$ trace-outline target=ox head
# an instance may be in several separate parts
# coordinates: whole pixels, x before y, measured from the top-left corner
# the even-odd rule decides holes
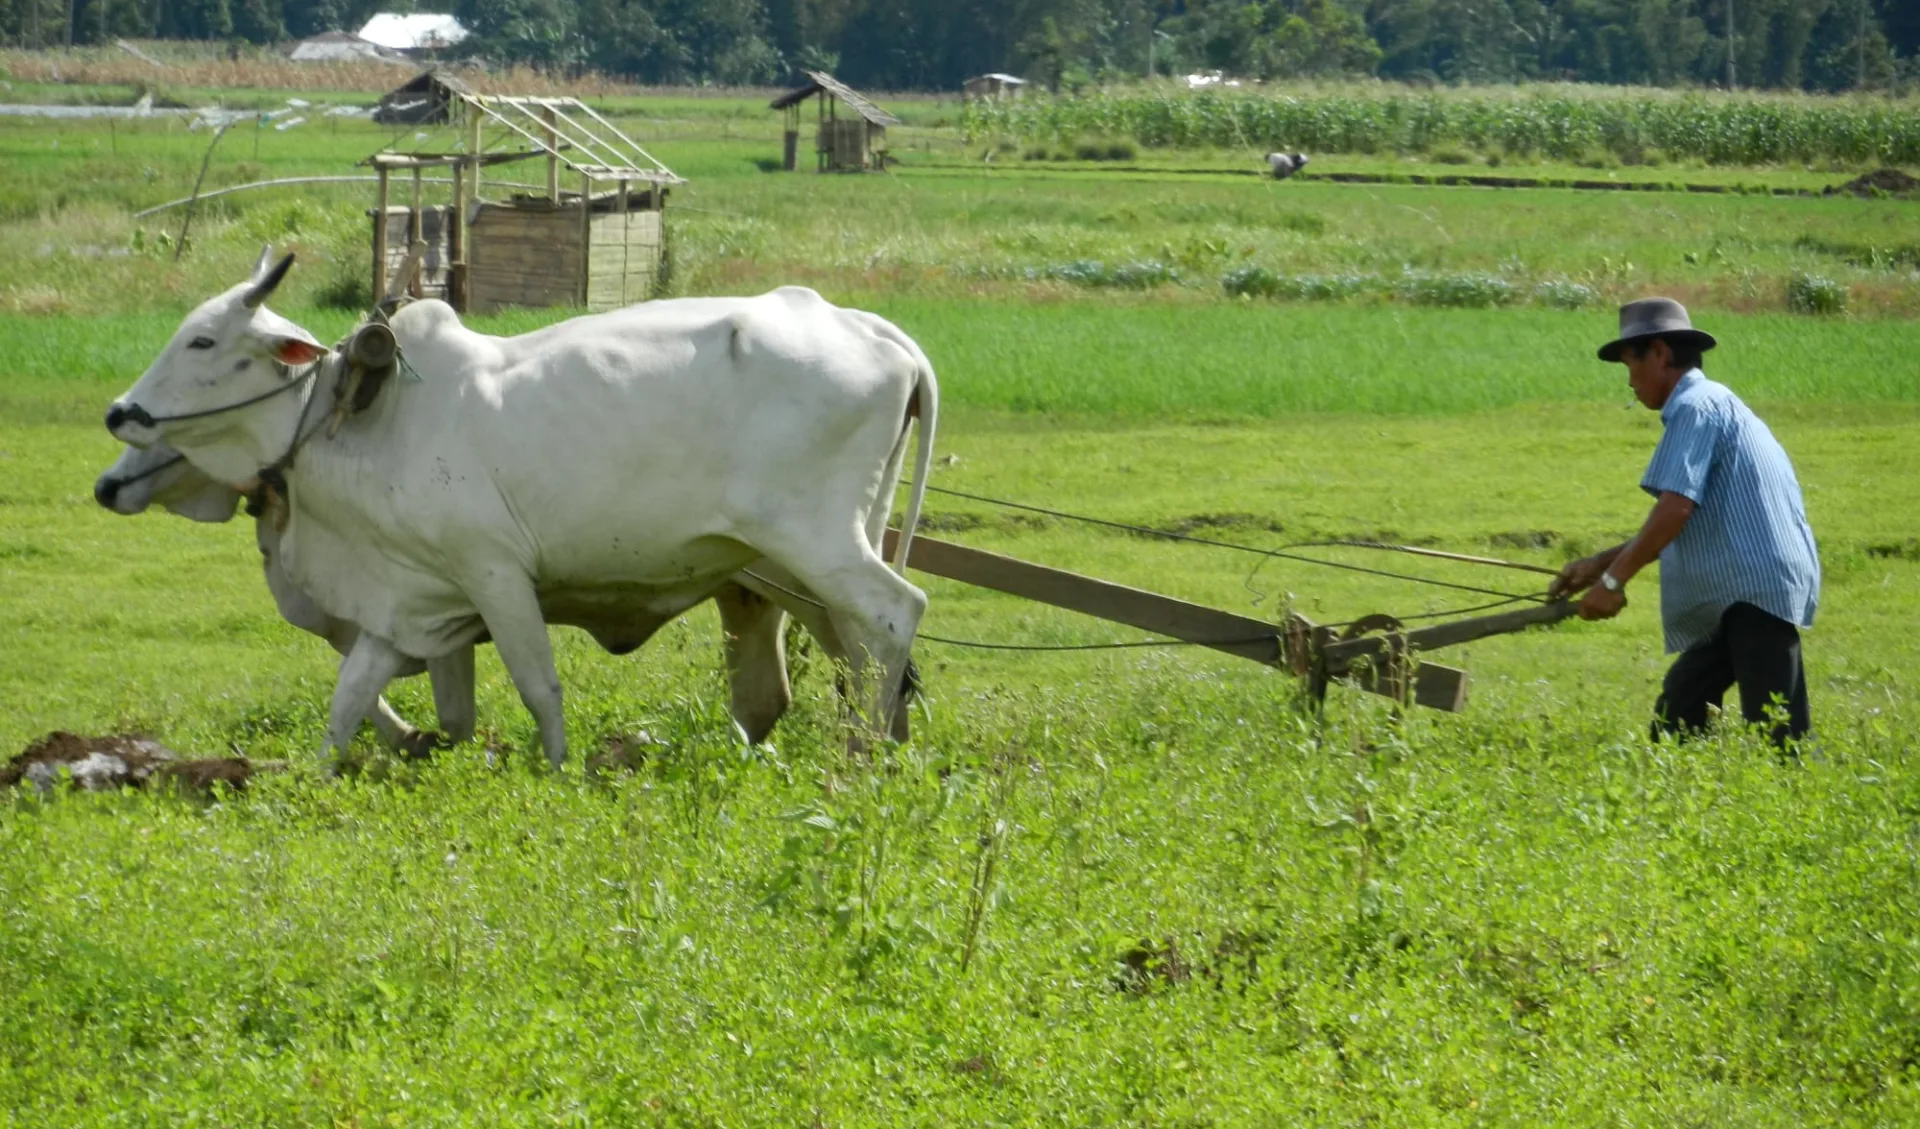
[[[197,522],[220,523],[232,520],[243,497],[238,490],[205,474],[164,443],[144,449],[128,447],[95,483],[95,501],[116,513],[132,516],[155,505]],[[265,516],[256,522],[256,539],[268,588],[282,617],[298,628],[328,639],[344,652],[352,640],[340,635],[341,624],[322,611],[288,576],[279,555],[281,533],[276,514],[285,502],[264,485],[248,509],[249,515]]]
[[[230,485],[215,480],[186,461],[185,456],[162,443],[143,449],[128,447],[94,483],[94,499],[103,507],[123,515],[139,514],[154,504],[193,521],[216,523],[231,520],[242,496]]]
[[[298,379],[288,368],[316,360],[327,352],[306,330],[265,308],[264,302],[285,277],[293,262],[291,253],[274,264],[265,248],[248,280],[201,304],[186,319],[156,360],[107,413],[106,425],[116,438],[140,448],[165,440],[189,454],[203,470],[222,481],[243,482],[281,453],[273,445],[287,443],[299,411],[298,396],[273,396]]]

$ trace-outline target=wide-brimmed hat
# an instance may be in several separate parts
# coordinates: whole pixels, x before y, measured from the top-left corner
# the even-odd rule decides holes
[[[1653,337],[1666,337],[1674,341],[1693,344],[1702,352],[1714,348],[1717,343],[1712,335],[1692,327],[1687,311],[1680,302],[1664,297],[1651,297],[1630,302],[1619,307],[1619,337],[1598,349],[1598,358],[1609,363],[1620,361],[1625,346]]]

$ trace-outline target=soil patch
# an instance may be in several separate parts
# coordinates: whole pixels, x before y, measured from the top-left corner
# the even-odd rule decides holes
[[[1907,198],[1920,198],[1920,180],[1896,168],[1882,168],[1840,185],[1827,188],[1824,195],[1848,194],[1862,197],[1893,196]]]
[[[58,730],[33,742],[0,768],[0,789],[26,783],[47,794],[64,782],[83,791],[104,791],[123,787],[145,788],[155,781],[170,782],[191,791],[205,792],[217,781],[236,789],[244,788],[255,769],[245,757],[184,759],[145,735],[127,734],[89,737]]]

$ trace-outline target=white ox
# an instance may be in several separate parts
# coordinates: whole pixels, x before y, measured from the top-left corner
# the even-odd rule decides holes
[[[765,739],[791,702],[784,650],[784,613],[769,611],[769,604],[792,609],[836,662],[846,658],[830,628],[796,584],[769,586],[775,578],[739,575],[719,586],[712,595],[719,614],[731,687],[731,713],[743,739],[755,745]],[[243,495],[232,486],[213,480],[164,443],[143,449],[128,447],[96,481],[93,493],[98,504],[122,516],[140,515],[153,505],[200,523],[223,523],[233,519]],[[288,577],[280,550],[281,532],[268,511],[250,505],[265,580],[279,613],[289,624],[326,640],[340,655],[347,655],[360,634],[359,626],[325,613]],[[400,674],[429,673],[440,727],[446,741],[457,744],[471,738],[476,723],[473,648],[467,647],[426,663],[412,661]],[[413,728],[380,696],[370,720],[385,745],[416,755],[431,747],[436,735]],[[610,651],[639,645],[627,631],[631,620],[617,615],[605,632],[587,627]],[[904,718],[894,735],[905,740]]]
[[[510,339],[472,333],[444,302],[420,301],[394,314],[391,330],[417,380],[396,380],[334,435],[323,435],[337,392],[324,364],[294,373],[328,353],[310,334],[262,305],[293,263],[290,255],[268,269],[265,254],[253,277],[193,310],[154,363],[106,415],[110,432],[136,447],[166,441],[215,479],[247,487],[264,473],[283,476],[289,501],[281,554],[290,580],[329,614],[361,625],[332,697],[327,748],[343,750],[387,683],[413,658],[438,659],[489,635],[537,724],[549,761],[561,765],[567,744],[546,621],[605,623],[618,611],[642,638],[748,565],[774,567],[817,597],[841,647],[854,660],[850,693],[872,727],[892,729],[925,597],[878,553],[914,415],[921,419],[913,491],[903,520],[897,560],[904,563],[921,506],[937,411],[937,386],[924,354],[901,330],[873,314],[836,308],[808,289],[784,288],[759,297],[666,300],[578,319]]]
[[[223,523],[232,519],[243,497],[240,492],[205,475],[168,446],[161,444],[145,449],[127,448],[96,481],[93,493],[98,504],[120,515],[137,515],[154,505],[196,522]],[[293,626],[325,640],[342,656],[348,654],[360,631],[356,625],[326,614],[288,579],[278,553],[279,534],[273,522],[262,517],[256,521],[256,540],[267,585],[282,618]],[[439,723],[449,741],[460,743],[471,737],[475,726],[472,648],[463,648],[430,663],[415,662],[400,672],[403,676],[429,669]],[[383,743],[416,755],[431,745],[433,735],[417,730],[394,712],[383,696],[376,699],[370,720]]]

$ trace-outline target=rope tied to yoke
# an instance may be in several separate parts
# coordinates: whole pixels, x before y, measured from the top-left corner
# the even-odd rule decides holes
[[[1523,602],[1549,603],[1550,597],[1542,593],[1515,593],[1300,555],[1289,550],[1313,548],[1352,548],[1394,552],[1480,566],[1493,567],[1557,576],[1558,570],[1530,564],[1361,539],[1332,539],[1298,542],[1270,549],[1082,515],[926,484],[927,491],[987,504],[1127,532],[1132,534],[1237,551],[1269,559],[1283,559],[1495,597],[1492,601],[1461,608],[1392,617],[1402,623],[1485,612]],[[1265,642],[1282,636],[1278,627],[1274,632],[1251,638],[1204,640],[1147,640],[1076,644],[1010,644],[948,638],[920,631],[915,638],[946,645],[973,649],[1020,652],[1073,652],[1191,646],[1217,646]],[[822,608],[820,601],[746,569],[746,576],[794,599]],[[1348,628],[1371,617],[1319,625],[1331,629]],[[913,485],[905,479],[899,485]]]

